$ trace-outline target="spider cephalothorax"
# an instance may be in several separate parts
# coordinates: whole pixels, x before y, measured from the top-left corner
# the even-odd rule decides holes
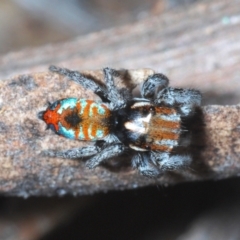
[[[132,151],[133,155],[132,160],[132,166],[138,169],[141,174],[150,177],[156,177],[166,170],[178,168],[189,163],[191,159],[189,155],[178,155],[173,153],[173,149],[180,146],[180,135],[182,131],[182,118],[187,118],[193,114],[196,107],[201,105],[201,96],[200,92],[196,90],[172,88],[168,86],[169,81],[163,74],[156,74],[149,76],[143,84],[141,91],[142,98],[132,98],[130,90],[125,89],[124,91],[115,87],[113,77],[117,71],[109,68],[104,68],[105,86],[100,85],[76,71],[71,71],[67,69],[51,66],[50,71],[59,73],[80,84],[85,88],[89,89],[96,93],[102,100],[102,102],[83,99],[69,98],[59,100],[49,105],[45,111],[39,113],[39,117],[46,122],[49,127],[58,134],[68,138],[76,139],[86,141],[96,141],[95,146],[91,146],[78,149],[67,150],[62,152],[56,152],[55,156],[60,156],[66,158],[80,158],[87,157],[86,167],[93,168],[99,165],[103,161],[118,156],[127,151]]]

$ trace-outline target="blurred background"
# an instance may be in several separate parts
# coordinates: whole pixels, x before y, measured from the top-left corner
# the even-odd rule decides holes
[[[69,196],[42,198],[34,197],[27,199],[4,197],[0,197],[0,240],[44,240],[77,239],[136,239],[140,240],[147,239],[151,240],[164,239],[240,239],[240,180],[236,178],[214,182],[213,181],[181,184],[169,187],[157,186],[121,192],[98,193],[92,196],[73,197]],[[202,0],[154,0],[142,1],[136,0],[128,1],[106,0],[70,0],[66,1],[60,0],[0,0],[0,55],[26,48],[57,42],[63,42],[88,33],[131,23],[177,8],[183,8]]]
[[[152,15],[157,15],[172,8],[183,7],[198,0],[184,0],[180,1],[174,0],[150,0],[146,1],[138,0],[127,1],[107,0],[55,0],[50,1],[46,0],[0,0],[0,54],[21,49],[25,47],[39,46],[44,44],[63,41],[92,32],[108,28],[119,26],[146,18]]]

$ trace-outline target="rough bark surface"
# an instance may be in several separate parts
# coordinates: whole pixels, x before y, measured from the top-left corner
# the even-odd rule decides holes
[[[51,131],[45,131],[46,124],[37,118],[37,113],[45,108],[47,101],[52,101],[70,96],[91,99],[98,99],[93,93],[58,75],[46,72],[30,75],[22,75],[12,79],[1,82],[0,92],[1,100],[1,108],[0,129],[1,133],[0,144],[1,157],[0,188],[2,193],[25,196],[32,195],[46,195],[57,194],[62,195],[68,193],[75,194],[87,194],[114,189],[134,188],[151,184],[167,184],[185,181],[201,180],[210,178],[215,179],[224,178],[238,175],[240,170],[240,106],[208,106],[196,113],[196,117],[189,123],[193,134],[193,142],[190,150],[194,158],[192,166],[188,169],[183,169],[177,172],[171,172],[158,179],[148,179],[141,176],[129,166],[120,166],[115,168],[107,167],[99,167],[94,170],[89,170],[84,167],[84,162],[80,161],[45,157],[43,152],[48,149],[64,150],[92,143],[75,141],[57,136]],[[123,71],[117,82],[122,85],[124,77],[128,76],[128,87],[144,79],[154,71],[149,69],[141,70]],[[103,76],[101,71],[89,71],[84,73],[96,80],[101,81]]]
[[[0,84],[0,153],[1,157],[0,182],[0,191],[5,194],[22,196],[39,195],[90,194],[94,192],[132,188],[154,184],[171,184],[183,181],[226,178],[239,175],[240,169],[240,106],[206,106],[199,110],[198,117],[191,125],[194,139],[191,149],[194,158],[193,165],[188,169],[168,173],[158,179],[148,179],[139,175],[129,167],[124,167],[117,169],[110,169],[106,167],[100,167],[94,170],[87,170],[82,161],[67,160],[43,157],[41,153],[47,149],[67,149],[81,146],[88,143],[73,141],[56,136],[52,132],[44,130],[45,126],[43,122],[37,119],[37,112],[44,109],[47,102],[66,97],[97,98],[92,93],[57,75],[46,72],[48,65],[54,64],[72,69],[96,69],[108,66],[118,68],[136,68],[149,67],[170,77],[172,86],[191,87],[198,88],[203,92],[205,103],[224,104],[236,104],[240,102],[240,74],[239,70],[240,54],[240,36],[239,31],[240,23],[239,10],[236,6],[240,1],[224,1],[214,0],[198,3],[186,9],[170,11],[165,14],[127,26],[91,34],[66,43],[53,45],[11,53],[0,58],[0,76],[2,80]],[[141,69],[130,72],[122,70],[122,74],[119,80],[126,79],[124,83],[128,88],[140,82],[153,71],[149,69]],[[101,81],[102,71],[85,71],[85,74],[90,75],[95,79]]]

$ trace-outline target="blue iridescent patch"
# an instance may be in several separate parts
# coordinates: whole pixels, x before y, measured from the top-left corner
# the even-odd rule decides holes
[[[75,139],[75,132],[71,129],[69,129],[69,130],[64,127],[63,127],[61,123],[59,123],[59,129],[58,133],[63,136],[67,138],[74,139]]]
[[[101,106],[99,103],[98,108],[98,113],[101,115],[105,115],[106,111],[105,108],[102,107],[102,103]]]
[[[96,133],[96,137],[98,138],[102,138],[104,136],[104,132],[102,130],[98,129]]]
[[[63,111],[68,108],[75,108],[76,106],[76,104],[78,100],[77,98],[69,98],[61,100],[61,105],[57,112],[60,114],[62,114]]]
[[[80,140],[84,140],[85,138],[83,131],[82,125],[81,127],[80,125],[80,130],[78,136],[78,137]]]

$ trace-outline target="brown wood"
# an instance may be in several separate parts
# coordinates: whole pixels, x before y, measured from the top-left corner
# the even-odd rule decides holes
[[[2,98],[0,123],[1,135],[0,141],[1,157],[0,185],[1,191],[13,195],[42,195],[57,194],[61,195],[66,193],[77,194],[88,194],[93,192],[130,188],[152,184],[166,184],[184,181],[202,180],[209,178],[215,179],[235,176],[239,173],[240,135],[240,106],[210,106],[203,108],[203,113],[197,113],[191,127],[193,134],[193,143],[191,149],[194,159],[193,164],[190,168],[166,174],[161,179],[147,179],[141,176],[129,166],[111,169],[111,167],[99,167],[94,170],[85,169],[83,161],[51,158],[44,156],[43,152],[48,149],[64,150],[89,144],[89,142],[81,142],[63,138],[56,135],[51,131],[45,131],[45,123],[37,118],[37,113],[46,108],[46,102],[70,96],[91,99],[97,98],[93,93],[58,75],[46,72],[30,75],[22,75],[13,79],[2,81],[0,89]],[[136,70],[120,76],[138,76],[138,81],[145,78],[152,70]],[[102,71],[88,71],[87,75],[91,76],[100,81],[102,76]],[[120,165],[124,159],[123,156],[120,160]],[[129,79],[134,81],[134,77]]]
[[[47,149],[65,149],[82,146],[82,142],[73,141],[56,136],[52,132],[44,130],[44,123],[37,119],[37,112],[44,109],[46,102],[69,96],[96,99],[93,94],[57,75],[53,75],[46,71],[49,64],[54,64],[74,69],[99,69],[105,66],[130,69],[148,67],[164,73],[170,77],[172,86],[191,87],[198,88],[203,92],[205,103],[235,104],[240,103],[240,81],[239,77],[240,49],[240,34],[239,1],[226,1],[214,0],[192,5],[186,9],[174,10],[147,20],[123,27],[86,35],[70,42],[10,53],[0,58],[0,76],[2,80],[0,84],[0,152],[1,156],[0,189],[2,193],[19,196],[64,194],[69,193],[74,195],[95,193],[93,192],[133,188],[155,184],[171,184],[184,181],[227,178],[239,175],[240,169],[240,114],[239,105],[229,106],[208,106],[203,108],[203,112],[199,111],[199,117],[192,126],[194,139],[191,151],[194,158],[194,163],[190,168],[166,174],[158,180],[142,177],[129,167],[110,169],[106,167],[100,167],[95,170],[88,170],[84,168],[84,162],[78,161],[48,158],[43,156],[42,152]],[[141,69],[129,73],[122,71],[121,79],[127,80],[124,84],[130,87],[146,78],[153,71]],[[101,80],[102,75],[101,71],[84,71],[95,79]]]

